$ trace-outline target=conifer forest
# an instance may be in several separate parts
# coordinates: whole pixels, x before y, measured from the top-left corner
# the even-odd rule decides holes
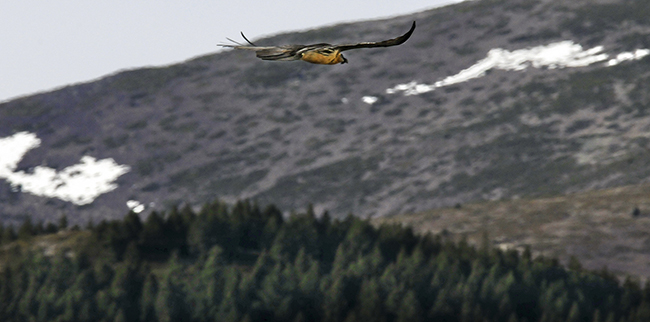
[[[625,322],[650,320],[650,287],[632,278],[621,281],[605,269],[596,272],[584,270],[576,260],[564,267],[555,259],[532,255],[530,251],[504,251],[491,247],[489,243],[475,246],[463,241],[448,240],[442,235],[415,235],[411,229],[396,225],[372,226],[369,221],[350,216],[344,219],[331,219],[327,212],[315,215],[313,208],[286,216],[274,205],[262,207],[246,200],[231,205],[215,200],[196,212],[189,207],[149,214],[144,221],[132,211],[121,220],[99,222],[84,228],[68,227],[64,217],[58,224],[25,223],[16,229],[8,226],[1,230],[2,250],[0,261],[0,316],[2,321],[324,321],[405,321],[550,322],[554,321]],[[77,238],[73,246],[45,252],[28,246],[51,234]]]

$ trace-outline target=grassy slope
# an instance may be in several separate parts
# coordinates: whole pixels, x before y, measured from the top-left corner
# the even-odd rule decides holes
[[[53,234],[40,235],[24,240],[19,239],[15,241],[0,246],[0,267],[2,267],[7,260],[12,254],[16,255],[28,251],[40,251],[49,256],[59,252],[63,252],[72,255],[80,247],[84,247],[88,242],[91,232],[84,230],[70,230],[63,231]]]
[[[535,254],[556,257],[566,263],[572,255],[577,257],[585,268],[599,269],[606,265],[609,270],[621,275],[628,274],[645,279],[650,273],[650,197],[650,185],[646,184],[536,199],[522,199],[486,202],[468,204],[453,208],[437,209],[418,213],[373,219],[378,223],[392,223],[396,222],[411,226],[418,232],[446,233],[456,238],[467,238],[469,242],[478,243],[487,235],[491,242],[503,248],[523,248],[528,244]],[[631,214],[636,207],[641,211],[637,218]]]

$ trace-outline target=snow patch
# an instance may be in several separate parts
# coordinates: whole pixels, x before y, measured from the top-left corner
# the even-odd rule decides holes
[[[433,84],[420,84],[415,81],[404,84],[399,84],[392,88],[386,89],[386,94],[392,94],[403,91],[405,96],[422,94],[433,90],[437,88],[465,82],[476,78],[483,77],[488,70],[495,69],[510,71],[521,71],[529,67],[554,69],[558,68],[581,67],[608,60],[609,55],[603,52],[604,46],[597,46],[590,49],[584,50],[582,46],[571,41],[567,40],[546,45],[511,51],[499,48],[492,49],[488,52],[487,57],[454,75],[445,78]],[[638,49],[633,52],[625,52],[620,54],[615,58],[608,61],[605,66],[612,66],[627,60],[638,60],[650,54],[650,49]]]
[[[368,104],[371,105],[372,105],[378,101],[378,98],[373,96],[363,96],[362,99],[363,102]]]
[[[117,164],[112,158],[98,160],[90,156],[83,156],[78,164],[67,167],[58,172],[54,169],[43,166],[36,166],[31,174],[21,171],[16,172],[17,165],[28,151],[39,146],[41,142],[35,134],[27,132],[20,132],[8,137],[0,139],[0,178],[6,179],[11,185],[13,189],[31,193],[40,196],[58,198],[79,205],[91,204],[99,195],[112,191],[118,187],[113,181],[130,170],[129,166]]]
[[[40,146],[40,141],[34,134],[26,132],[19,132],[8,138],[0,138],[0,177],[5,177],[6,173],[13,172],[24,155],[30,150]]]
[[[140,213],[145,210],[145,205],[135,200],[128,200],[126,203],[127,207],[133,212],[137,214],[138,213]]]
[[[638,60],[646,56],[650,55],[650,49],[637,49],[636,51],[632,52],[624,52],[617,55],[616,58],[610,59],[607,64],[607,66],[612,66],[617,65],[620,63],[624,61],[633,60]]]

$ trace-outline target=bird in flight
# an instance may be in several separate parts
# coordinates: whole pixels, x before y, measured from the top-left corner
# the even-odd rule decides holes
[[[250,50],[255,51],[257,57],[263,60],[274,60],[283,61],[302,60],[310,63],[331,65],[349,62],[342,54],[343,51],[354,49],[397,46],[407,41],[415,29],[416,25],[414,21],[409,31],[399,37],[377,42],[364,42],[353,44],[347,44],[333,45],[325,43],[321,43],[309,45],[292,45],[270,46],[258,46],[249,41],[242,32],[241,34],[248,44],[241,44],[229,38],[234,44],[219,44],[219,46],[245,50]]]

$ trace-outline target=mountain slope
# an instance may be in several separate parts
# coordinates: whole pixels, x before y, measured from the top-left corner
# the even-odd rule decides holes
[[[487,0],[468,2],[397,18],[338,25],[255,40],[258,45],[273,44],[378,40],[402,34],[414,19],[419,24],[410,41],[399,47],[349,52],[347,65],[322,66],[296,62],[264,62],[245,52],[225,51],[172,66],[125,71],[99,80],[0,104],[0,137],[11,138],[22,131],[36,135],[41,145],[28,150],[4,171],[28,177],[47,171],[51,191],[68,185],[68,181],[55,180],[87,156],[129,171],[102,183],[115,188],[83,204],[28,190],[23,182],[0,179],[0,213],[4,222],[20,221],[27,214],[39,219],[53,219],[65,213],[74,222],[124,216],[130,206],[136,209],[163,209],[184,201],[196,205],[218,196],[227,200],[246,198],[275,203],[284,209],[303,208],[309,201],[339,217],[351,212],[366,217],[411,212],[479,200],[556,194],[645,182],[650,174],[647,130],[650,120],[647,114],[650,89],[650,58],[643,55],[650,46],[650,23],[642,13],[649,10],[647,1],[547,1]],[[525,54],[512,69],[491,60],[497,53],[510,59]],[[544,51],[538,57],[534,48]]]
[[[591,270],[599,270],[604,267],[620,276],[628,275],[647,280],[648,273],[650,242],[647,232],[650,227],[650,185],[644,184],[577,193],[561,196],[480,202],[467,204],[415,213],[372,219],[376,223],[397,223],[409,226],[421,234],[429,232],[436,234],[442,233],[450,238],[457,240],[465,239],[472,244],[479,245],[485,242],[486,238],[495,246],[505,249],[515,249],[521,252],[528,246],[535,256],[541,255],[559,259],[566,264],[572,256],[576,257],[583,266]]]

